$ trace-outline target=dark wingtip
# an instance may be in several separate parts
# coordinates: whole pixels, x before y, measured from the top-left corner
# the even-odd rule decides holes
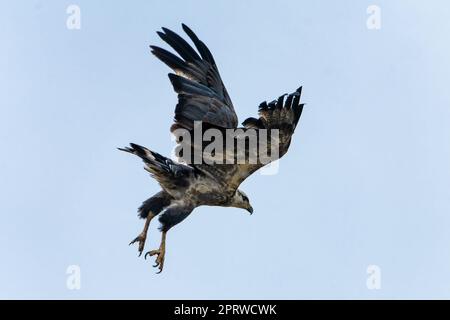
[[[181,22],[182,29],[187,33],[192,32],[192,31],[186,24],[182,23]]]
[[[141,156],[145,155],[147,149],[139,145],[134,143],[130,143],[131,148],[129,148],[131,152],[139,156]]]
[[[156,51],[160,48],[154,45],[149,45],[150,50],[153,55],[156,55]]]
[[[294,98],[294,94],[289,94],[285,102],[284,108],[285,107],[287,109],[291,109],[292,107],[292,103]]]
[[[281,109],[283,107],[284,97],[288,94],[285,94],[281,95],[278,99],[276,104],[276,108]]]
[[[259,109],[260,111],[263,110],[267,110],[268,108],[267,102],[265,101],[264,101],[259,105]]]
[[[262,119],[258,119],[251,117],[243,121],[242,124],[245,127],[261,128],[265,127],[264,126],[261,120]]]
[[[178,80],[179,78],[179,76],[173,73],[169,73],[168,76],[171,83],[174,88],[175,91],[177,92],[181,90],[180,81]]]
[[[242,125],[245,126],[251,122],[250,118],[247,119],[242,122]]]
[[[199,41],[198,37],[197,36],[192,30],[192,29],[188,27],[188,26],[183,23],[182,24],[182,28],[185,33],[195,42]]]
[[[120,151],[123,151],[129,153],[133,153],[133,149],[132,149],[128,147],[124,147],[122,148],[116,148]]]
[[[275,100],[271,101],[269,104],[268,102],[268,107],[270,110],[274,110],[276,107],[277,100]]]
[[[164,31],[164,33],[168,34],[167,33],[173,32],[173,31],[165,27],[160,28]]]

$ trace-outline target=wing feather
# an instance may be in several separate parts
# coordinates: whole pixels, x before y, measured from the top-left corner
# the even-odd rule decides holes
[[[163,28],[158,34],[178,55],[178,56],[165,49],[155,46],[150,46],[154,55],[174,71],[168,75],[174,89],[178,94],[178,102],[175,109],[174,123],[171,128],[172,133],[178,128],[188,129],[192,133],[195,121],[202,121],[203,129],[214,128],[223,133],[225,143],[228,134],[226,129],[237,129],[238,121],[233,105],[221,78],[213,56],[208,48],[196,35],[190,28],[182,24],[183,29],[194,45],[195,49],[185,40],[173,31]],[[259,118],[249,117],[242,123],[243,127],[239,128],[244,134],[236,136],[237,144],[247,137],[248,130],[255,130],[259,148],[260,139],[265,138],[264,132],[268,131],[269,135],[266,142],[269,150],[275,144],[278,148],[279,159],[286,153],[290,145],[291,139],[297,125],[303,109],[300,99],[302,89],[301,87],[291,94],[285,94],[267,104],[266,100],[258,106]],[[222,164],[210,162],[221,158],[223,163],[229,156],[226,152],[216,153],[214,159],[208,159],[204,153],[201,164],[194,163],[193,158],[187,160],[191,167],[209,176],[224,186],[224,192],[233,192],[248,176],[268,163],[261,161],[258,150],[250,150],[250,144],[245,142],[246,147],[244,151],[247,160],[251,154],[258,154],[256,163],[237,163],[238,157],[242,156],[242,151],[236,151],[231,155],[234,159],[234,164]],[[202,153],[206,145],[204,141],[200,146],[196,146],[191,139],[190,146],[192,155],[200,148]],[[270,129],[277,129],[279,134],[277,141],[270,134]]]
[[[183,24],[183,29],[192,41],[198,51],[198,54],[195,50],[189,43],[176,33],[166,28],[162,28],[163,32],[157,32],[161,39],[174,49],[178,56],[162,48],[155,46],[150,46],[153,54],[172,69],[176,74],[170,73],[169,78],[175,90],[178,94],[178,103],[175,109],[174,123],[171,128],[171,132],[178,128],[193,130],[194,121],[201,121],[211,125],[226,128],[236,128],[238,124],[238,120],[232,102],[222,81],[217,67],[213,57],[206,45],[201,41],[190,28]]]
[[[277,160],[284,156],[288,150],[290,145],[292,136],[296,128],[303,109],[303,104],[299,103],[302,89],[301,87],[287,97],[284,102],[284,95],[269,103],[265,102],[261,103],[259,107],[259,119],[251,117],[243,122],[243,134],[237,137],[237,140],[247,139],[246,134],[248,130],[255,130],[258,143],[258,149],[260,146],[260,139],[264,139],[267,143],[267,149],[271,150],[272,146],[278,147],[278,157],[270,157],[271,162]],[[234,149],[234,164],[222,164],[208,165],[206,164],[194,165],[200,170],[208,173],[219,181],[224,181],[227,189],[234,190],[249,176],[256,171],[267,164],[266,159],[263,161],[260,156],[260,150],[251,149],[249,144],[246,144],[245,151],[246,163],[238,163],[239,152]],[[257,154],[257,159],[256,163],[250,163],[248,160],[251,153]],[[271,129],[278,129],[278,137],[271,135]],[[266,130],[267,136],[262,134],[262,130]],[[207,160],[207,154],[204,154],[204,160]]]

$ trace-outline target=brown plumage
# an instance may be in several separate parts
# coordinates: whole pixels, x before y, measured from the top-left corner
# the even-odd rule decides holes
[[[135,144],[119,149],[139,156],[144,161],[146,170],[160,183],[162,191],[145,201],[139,209],[140,217],[146,219],[144,230],[132,243],[139,242],[139,253],[143,251],[149,224],[153,217],[160,214],[162,237],[160,248],[149,252],[145,255],[157,255],[156,265],[162,272],[165,255],[165,238],[168,230],[183,220],[197,207],[201,205],[236,207],[253,212],[247,196],[238,187],[247,177],[266,164],[260,153],[260,142],[265,141],[269,150],[275,146],[279,156],[275,160],[282,157],[287,151],[303,109],[303,104],[300,104],[301,88],[288,95],[283,95],[270,103],[264,102],[259,105],[259,118],[248,118],[242,123],[242,127],[238,128],[238,120],[232,102],[222,81],[216,64],[210,51],[187,26],[183,24],[183,29],[196,47],[197,52],[182,38],[171,30],[164,28],[157,34],[177,52],[179,56],[159,47],[151,46],[152,53],[172,69],[176,73],[170,73],[169,78],[178,97],[178,102],[175,109],[174,123],[171,127],[171,132],[176,133],[181,129],[188,133],[191,138],[186,141],[178,139],[179,146],[191,151],[191,158],[182,157],[176,162],[146,148]],[[202,134],[208,129],[213,129],[224,136],[224,148],[226,139],[232,136],[237,145],[241,143],[245,148],[233,151],[232,155],[219,148],[213,153],[203,153],[200,162],[193,162],[195,151],[204,151],[209,142],[204,141],[199,145],[194,142],[195,123],[202,123]],[[258,143],[256,147],[250,144],[248,135],[254,135]],[[253,164],[248,160],[255,155],[256,160]],[[223,163],[225,159],[232,160],[233,163]],[[245,160],[242,164],[238,161],[242,156]]]

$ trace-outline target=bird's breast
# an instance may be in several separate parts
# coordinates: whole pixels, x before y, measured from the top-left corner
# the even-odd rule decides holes
[[[198,205],[215,205],[217,206],[224,205],[229,202],[230,197],[228,193],[223,186],[218,185],[218,184],[206,179],[205,180],[201,180],[191,186],[186,192],[185,196]]]

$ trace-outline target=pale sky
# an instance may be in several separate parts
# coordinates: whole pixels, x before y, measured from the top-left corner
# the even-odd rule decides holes
[[[447,1],[277,1],[119,1],[30,1],[5,1],[0,12],[0,109],[0,135],[2,143],[0,162],[0,298],[220,299],[401,298],[450,298],[450,89],[450,47],[448,42],[450,5]],[[166,75],[170,70],[150,54],[149,44],[165,46],[155,33],[162,25],[180,33],[182,21],[191,27],[212,51],[241,121],[257,114],[258,104],[304,85],[302,100],[307,103],[288,154],[281,160],[278,175],[254,175],[242,184],[256,212],[251,216],[241,209],[202,207],[168,233],[165,271],[157,276],[151,262],[137,257],[137,247],[127,245],[144,227],[135,209],[160,188],[148,175],[139,159],[115,150],[133,141],[169,156],[173,146],[169,131],[177,98]],[[67,7],[75,3],[81,10],[81,30],[66,29]],[[381,10],[381,30],[367,29],[368,6],[377,5]],[[68,289],[66,269],[72,265],[80,266],[80,290]],[[381,287],[377,290],[367,288],[368,266],[379,266]],[[160,237],[156,220],[152,223],[146,249],[157,248]]]

